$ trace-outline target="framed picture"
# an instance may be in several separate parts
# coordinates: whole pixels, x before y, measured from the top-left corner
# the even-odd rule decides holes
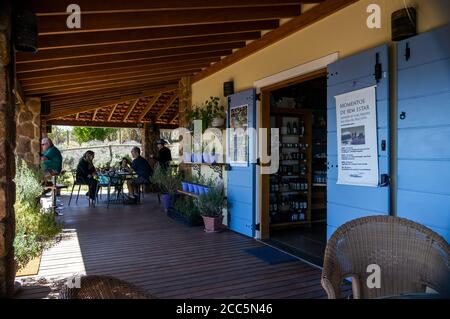
[[[249,126],[248,117],[248,104],[240,105],[241,106],[230,107],[229,125],[228,142],[229,147],[228,152],[228,158],[231,165],[238,166],[248,166],[249,156],[249,147],[248,124]]]

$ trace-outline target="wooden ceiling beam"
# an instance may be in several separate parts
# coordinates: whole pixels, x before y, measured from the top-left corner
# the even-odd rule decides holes
[[[42,35],[38,37],[39,48],[40,52],[48,49],[56,49],[85,46],[105,45],[110,44],[129,43],[152,40],[155,41],[180,39],[194,37],[223,35],[230,34],[236,34],[255,31],[270,30],[277,28],[279,25],[279,20],[268,20],[245,22],[238,22],[218,24],[193,25],[189,26],[162,27],[141,29],[122,30],[118,30],[98,32],[86,32],[66,34],[46,35]]]
[[[166,103],[157,114],[154,119],[154,121],[158,121],[161,116],[168,110],[178,97],[178,94],[174,94]]]
[[[103,87],[108,87],[111,85],[125,84],[136,83],[150,83],[162,81],[170,79],[177,79],[183,76],[188,76],[193,74],[192,70],[187,72],[173,73],[168,74],[164,75],[144,75],[133,77],[128,77],[116,78],[98,81],[86,81],[73,84],[64,85],[53,85],[41,87],[33,87],[25,88],[25,92],[30,95],[35,94],[51,94],[54,92],[67,92],[65,91],[79,92],[86,88]]]
[[[192,73],[197,72],[203,68],[199,65],[194,67],[178,68],[173,68],[169,70],[160,70],[154,71],[141,70],[121,72],[106,72],[102,75],[97,75],[78,77],[73,79],[71,78],[62,78],[58,80],[47,81],[35,79],[36,80],[23,80],[21,81],[24,88],[28,89],[39,88],[48,88],[68,85],[73,84],[84,84],[92,82],[98,83],[104,81],[115,79],[125,79],[136,78],[140,77],[145,76],[151,77],[185,73],[191,72]]]
[[[228,55],[232,53],[232,49],[223,49],[219,47],[212,48],[214,49],[209,48],[206,52],[197,49],[191,50],[181,49],[185,52],[178,51],[177,54],[170,53],[169,56],[165,55],[160,55],[160,52],[149,54],[150,53],[142,54],[143,53],[128,54],[124,57],[116,57],[107,61],[101,59],[87,58],[79,59],[76,61],[61,60],[65,62],[57,61],[50,61],[38,63],[30,63],[17,65],[16,68],[18,74],[31,72],[46,71],[55,71],[56,74],[66,73],[67,70],[83,67],[91,70],[94,68],[104,66],[111,68],[112,65],[126,66],[133,62],[153,64],[184,61],[191,59],[214,58]]]
[[[147,104],[143,111],[142,112],[139,116],[138,118],[138,122],[141,122],[146,115],[155,104],[158,100],[161,97],[162,93],[155,95]]]
[[[150,71],[173,70],[177,68],[182,68],[190,66],[202,66],[209,65],[210,63],[218,61],[221,57],[214,57],[212,58],[209,57],[205,58],[199,58],[189,59],[182,61],[177,61],[153,64],[155,63],[144,61],[134,61],[126,63],[110,64],[99,67],[100,66],[90,67],[81,67],[66,69],[63,72],[57,69],[55,70],[51,70],[25,73],[21,74],[19,78],[21,83],[38,81],[59,81],[65,79],[83,79],[87,77],[98,75],[106,75],[131,71]]]
[[[244,47],[246,42],[232,42],[230,43],[198,46],[172,49],[164,49],[158,50],[137,52],[100,55],[85,57],[70,57],[66,59],[61,59],[41,61],[37,61],[17,62],[17,68],[18,72],[26,70],[61,68],[72,67],[82,65],[92,65],[109,63],[122,62],[130,60],[137,60],[162,57],[184,56],[191,54],[231,50]]]
[[[142,52],[159,50],[192,47],[219,44],[234,43],[243,41],[254,40],[260,38],[261,32],[243,32],[236,34],[213,35],[207,36],[165,40],[154,40],[126,43],[116,43],[112,44],[66,48],[61,48],[49,50],[40,50],[36,53],[20,52],[16,52],[17,63],[44,61],[51,60],[71,59],[75,58],[107,55],[123,53]]]
[[[61,90],[45,91],[45,93],[41,92],[38,94],[35,92],[27,92],[30,96],[32,95],[49,94],[53,96],[61,95],[74,94],[83,94],[81,93],[96,91],[110,89],[117,89],[134,88],[147,87],[151,85],[156,85],[160,86],[164,84],[171,83],[177,83],[181,79],[177,76],[173,76],[164,78],[156,79],[133,81],[109,84],[98,85],[94,86],[82,87]]]
[[[48,95],[42,97],[42,100],[51,102],[52,108],[62,107],[65,108],[73,107],[74,105],[92,103],[111,103],[109,104],[119,103],[116,101],[121,101],[125,102],[136,98],[140,96],[149,96],[164,91],[174,90],[178,86],[170,84],[172,85],[160,86],[153,85],[150,88],[146,87],[140,87],[133,89],[122,90],[118,89],[110,90],[104,90],[100,92],[94,92],[75,94],[77,95],[72,94],[67,96],[54,96]]]
[[[142,127],[143,123],[139,123],[133,122],[117,122],[95,121],[78,120],[74,120],[54,119],[56,120],[51,120],[47,122],[50,125],[73,126],[77,126],[100,127],[113,127],[134,128],[138,128]],[[161,128],[165,128],[172,129],[176,128],[176,125],[170,125],[162,124],[157,126]],[[148,121],[144,123],[150,123]]]
[[[130,106],[124,116],[122,120],[122,122],[126,122],[129,116],[133,111],[138,103],[140,99],[139,98],[135,100]]]
[[[48,116],[44,117],[48,119],[53,119],[62,117],[82,112],[90,111],[96,108],[102,108],[111,105],[123,103],[131,100],[129,96],[127,99],[118,99],[113,102],[109,103],[100,104],[96,102],[95,106],[91,105],[83,106],[85,107],[74,108],[70,105],[67,106],[67,109],[63,109],[58,112],[53,112]],[[167,86],[163,88],[159,88],[152,91],[148,91],[139,95],[134,98],[137,99],[144,97],[151,96],[155,94],[171,92],[177,90],[177,86],[173,85],[174,86]]]
[[[95,121],[96,116],[99,109],[98,107],[96,110],[95,108],[95,110],[92,117],[92,121]],[[79,114],[78,112],[77,114]]]
[[[265,6],[252,8],[248,10],[244,10],[241,8],[224,8],[219,10],[213,9],[191,9],[183,14],[176,10],[152,11],[120,12],[96,13],[84,14],[82,20],[83,28],[83,32],[91,31],[117,30],[153,27],[191,25],[215,23],[250,21],[259,20],[270,20],[276,18],[287,18],[296,16],[301,13],[301,8],[300,3],[293,5],[277,6],[271,7]],[[38,29],[40,35],[49,34],[69,34],[77,31],[67,28],[66,22],[67,18],[67,13],[60,15],[38,15]]]
[[[168,124],[172,124],[179,116],[179,113],[176,113],[174,117],[168,121]]]
[[[108,114],[107,119],[108,122],[111,121],[113,115],[119,103],[116,103],[111,109],[110,113]]]
[[[83,12],[99,12],[122,11],[151,11],[174,10],[208,9],[215,9],[247,7],[272,6],[295,5],[301,3],[321,2],[318,0],[314,1],[308,0],[248,0],[244,1],[238,0],[223,0],[219,1],[201,0],[191,0],[187,1],[179,0],[152,1],[144,0],[135,0],[131,1],[115,0],[104,1],[96,0],[78,0],[77,3],[82,8]],[[57,1],[51,0],[27,0],[28,8],[40,15],[42,14],[61,15],[67,14],[66,9],[71,2],[62,0]]]

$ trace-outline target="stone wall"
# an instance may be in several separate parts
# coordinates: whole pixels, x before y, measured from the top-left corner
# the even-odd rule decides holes
[[[28,98],[25,104],[19,104],[16,113],[17,141],[16,155],[20,158],[25,160],[30,167],[38,168],[40,161],[39,155],[40,149],[40,138],[41,132],[40,113],[41,105],[40,98]]]
[[[14,212],[15,194],[15,185],[13,179],[15,175],[15,158],[14,153],[16,141],[15,108],[15,101],[12,93],[13,85],[13,61],[11,61],[10,30],[11,20],[9,1],[0,1],[0,298],[5,297],[12,296],[14,288],[15,271],[13,243],[15,234],[15,216]]]

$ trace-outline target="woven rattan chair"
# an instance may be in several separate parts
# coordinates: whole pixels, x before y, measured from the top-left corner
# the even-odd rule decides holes
[[[365,298],[370,299],[412,293],[425,293],[428,286],[444,297],[448,297],[450,281],[449,244],[440,236],[431,230],[417,223],[401,218],[389,216],[372,216],[353,220],[339,227],[331,237],[326,248],[321,283],[327,294],[329,299],[341,298],[340,287],[345,278],[352,277],[353,298],[358,299]],[[375,264],[380,266],[381,274],[381,288],[368,288],[367,279],[372,273],[366,271],[369,264]]]
[[[135,286],[129,283],[110,276],[102,276],[90,275],[81,277],[80,288],[70,288],[65,284],[59,294],[59,299],[157,299],[156,297],[140,290]]]

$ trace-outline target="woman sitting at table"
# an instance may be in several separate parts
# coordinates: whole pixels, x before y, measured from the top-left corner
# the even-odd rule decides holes
[[[89,196],[89,206],[95,207],[95,202],[97,191],[97,180],[94,178],[97,176],[95,166],[94,168],[93,161],[95,153],[89,149],[83,156],[80,160],[77,166],[76,174],[76,178],[77,182],[85,184],[89,186],[89,191],[87,195]]]
[[[131,164],[127,157],[123,157],[120,163],[119,168],[121,171],[126,172],[131,172],[132,170],[131,166],[129,165]]]

